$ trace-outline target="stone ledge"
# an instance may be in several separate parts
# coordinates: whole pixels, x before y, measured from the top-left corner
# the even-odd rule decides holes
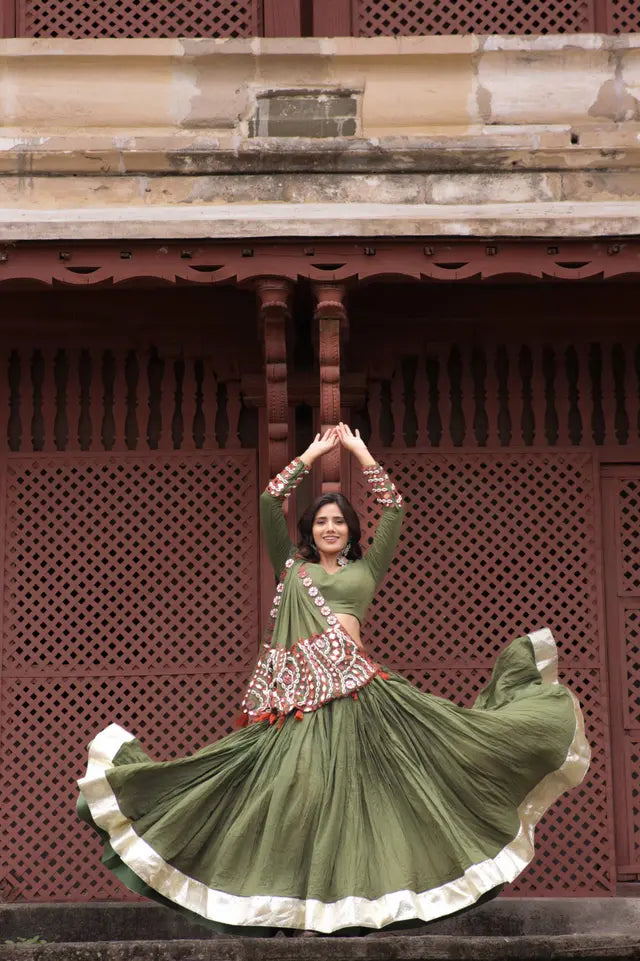
[[[14,939],[14,943],[0,944],[0,961],[162,961],[374,961],[526,961],[561,959],[568,961],[640,960],[640,898],[498,899],[468,912],[446,918],[409,932],[372,932],[365,937],[273,938],[221,938],[174,912],[149,903],[20,904],[0,905],[0,927],[4,938]],[[17,937],[47,936],[49,943],[17,944]]]
[[[468,911],[446,917],[417,928],[393,933],[371,932],[366,938],[357,940],[369,942],[393,937],[394,941],[422,939],[429,944],[435,943],[434,938],[464,939],[468,943],[527,941],[539,946],[541,938],[553,938],[556,946],[567,950],[576,943],[576,938],[593,940],[602,937],[640,939],[640,897],[585,898],[513,898],[501,897]],[[244,939],[222,938],[179,913],[149,902],[103,902],[67,903],[24,903],[0,904],[0,930],[3,938],[44,936],[52,942],[73,942],[211,940],[244,944]],[[316,943],[327,945],[335,943],[334,937],[316,939]],[[274,939],[248,939],[255,943],[265,944]]]
[[[316,138],[294,137],[258,137],[240,140],[232,131],[196,134],[192,131],[170,129],[151,131],[70,130],[39,136],[29,135],[14,127],[0,127],[0,173],[16,176],[22,184],[38,177],[54,175],[74,176],[81,175],[116,178],[130,174],[185,176],[213,174],[334,173],[346,176],[353,173],[474,173],[607,171],[640,169],[640,121],[623,125],[599,124],[584,129],[567,125],[473,125],[464,129],[455,126],[433,130],[429,136],[342,137]]]
[[[461,131],[454,127],[429,136],[366,138],[260,138],[239,141],[229,134],[195,136],[185,131],[111,133],[94,131],[70,132],[37,137],[25,135],[13,128],[0,131],[0,173],[14,175],[23,184],[38,176],[57,174],[68,176],[81,175],[116,178],[130,174],[186,176],[190,175],[268,173],[381,173],[538,172],[635,170],[640,168],[640,123],[613,130],[606,125],[581,133],[579,145],[570,143],[574,128],[564,125],[481,128]]]
[[[448,236],[471,237],[559,237],[620,236],[640,234],[640,201],[626,202],[449,204],[371,203],[291,203],[182,205],[138,207],[127,206],[47,209],[0,209],[0,241],[36,240],[147,239],[219,239],[279,237],[428,237]]]
[[[640,48],[640,35],[633,33],[612,34],[558,34],[522,35],[471,34],[379,37],[371,38],[356,37],[226,38],[135,38],[119,39],[109,38],[81,39],[59,38],[3,38],[0,42],[0,55],[5,57],[58,58],[68,55],[85,58],[122,56],[151,58],[181,56],[331,56],[366,57],[382,54],[389,56],[425,54],[447,56],[454,54],[466,55],[479,50],[494,51],[550,52],[584,50],[623,50]]]
[[[415,204],[442,206],[441,217],[446,218],[446,208],[452,205],[521,204],[579,202],[583,203],[636,202],[640,196],[640,169],[630,171],[499,172],[487,173],[381,173],[357,174],[323,173],[305,174],[298,172],[167,176],[123,175],[117,177],[76,175],[22,178],[0,174],[0,208],[25,211],[104,207],[144,209],[179,205],[187,209],[192,205],[209,206],[214,215],[216,205],[253,205],[279,203],[288,205],[325,204],[333,205],[367,203],[373,195],[377,204],[406,205],[408,213]]]
[[[548,961],[558,959],[565,961],[605,961],[637,961],[640,957],[640,936],[551,936],[509,938],[505,937],[465,938],[436,936],[375,936],[344,938],[279,938],[261,939],[249,938],[170,941],[74,942],[32,945],[0,945],[0,961],[133,961],[472,961]]]

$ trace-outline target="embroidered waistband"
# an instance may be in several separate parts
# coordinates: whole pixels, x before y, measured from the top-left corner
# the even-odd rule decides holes
[[[316,710],[332,700],[355,694],[377,674],[381,674],[380,668],[364,654],[352,638],[337,624],[322,633],[297,642],[289,649],[265,646],[250,680],[242,706],[245,723],[286,716],[293,712],[300,715]]]

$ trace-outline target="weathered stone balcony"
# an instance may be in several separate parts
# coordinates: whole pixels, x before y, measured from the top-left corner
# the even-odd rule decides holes
[[[574,35],[537,36],[443,36],[363,39],[141,40],[0,40],[2,124],[0,131],[0,240],[168,237],[455,235],[582,236],[638,233],[640,216],[640,35]]]

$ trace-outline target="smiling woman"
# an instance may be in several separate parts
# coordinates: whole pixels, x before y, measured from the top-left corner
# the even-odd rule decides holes
[[[114,724],[98,735],[90,747],[88,771],[81,783],[80,815],[98,830],[106,841],[104,862],[133,890],[188,912],[218,930],[267,935],[281,929],[329,932],[432,920],[491,897],[523,870],[532,857],[535,823],[560,793],[581,781],[590,762],[579,706],[569,691],[557,683],[555,643],[548,629],[515,639],[499,656],[491,679],[470,710],[421,692],[400,676],[386,674],[360,646],[360,624],[394,553],[402,522],[403,500],[382,467],[375,462],[358,434],[341,423],[324,434],[271,481],[261,498],[261,515],[270,559],[279,577],[264,643],[242,704],[242,729],[184,759],[154,765],[131,735]],[[357,458],[382,512],[371,548],[362,553],[358,518],[341,494],[323,495],[301,519],[299,545],[291,544],[281,505],[316,461],[340,443]]]
[[[332,560],[336,560],[336,570],[339,568],[341,556],[345,551],[345,561],[350,547],[349,540],[350,531],[342,511],[337,503],[329,501],[320,505],[313,519],[312,534],[318,553],[322,552],[323,567],[329,568]]]
[[[356,512],[348,500],[339,492],[325,494],[305,511],[299,522],[300,539],[298,547],[300,555],[321,566],[327,574],[332,575],[339,573],[352,561],[362,559],[362,549],[360,543],[361,532],[359,520]],[[348,612],[336,611],[336,615],[340,623],[360,647],[360,634],[361,622],[359,616]]]

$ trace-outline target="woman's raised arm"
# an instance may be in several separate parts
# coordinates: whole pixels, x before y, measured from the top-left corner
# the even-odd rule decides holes
[[[382,507],[382,515],[379,520],[371,547],[367,550],[364,560],[368,565],[376,582],[381,580],[390,564],[398,542],[404,513],[403,499],[388,475],[371,454],[361,438],[358,429],[354,434],[346,424],[340,423],[335,429],[341,444],[357,458],[361,466],[371,492]]]
[[[321,437],[318,433],[313,441],[301,455],[297,457],[271,480],[260,498],[260,514],[262,527],[270,560],[277,577],[281,573],[287,559],[291,554],[295,546],[290,539],[286,520],[282,510],[283,501],[288,498],[309,471],[315,460],[336,446],[338,439],[335,428],[330,428]]]

